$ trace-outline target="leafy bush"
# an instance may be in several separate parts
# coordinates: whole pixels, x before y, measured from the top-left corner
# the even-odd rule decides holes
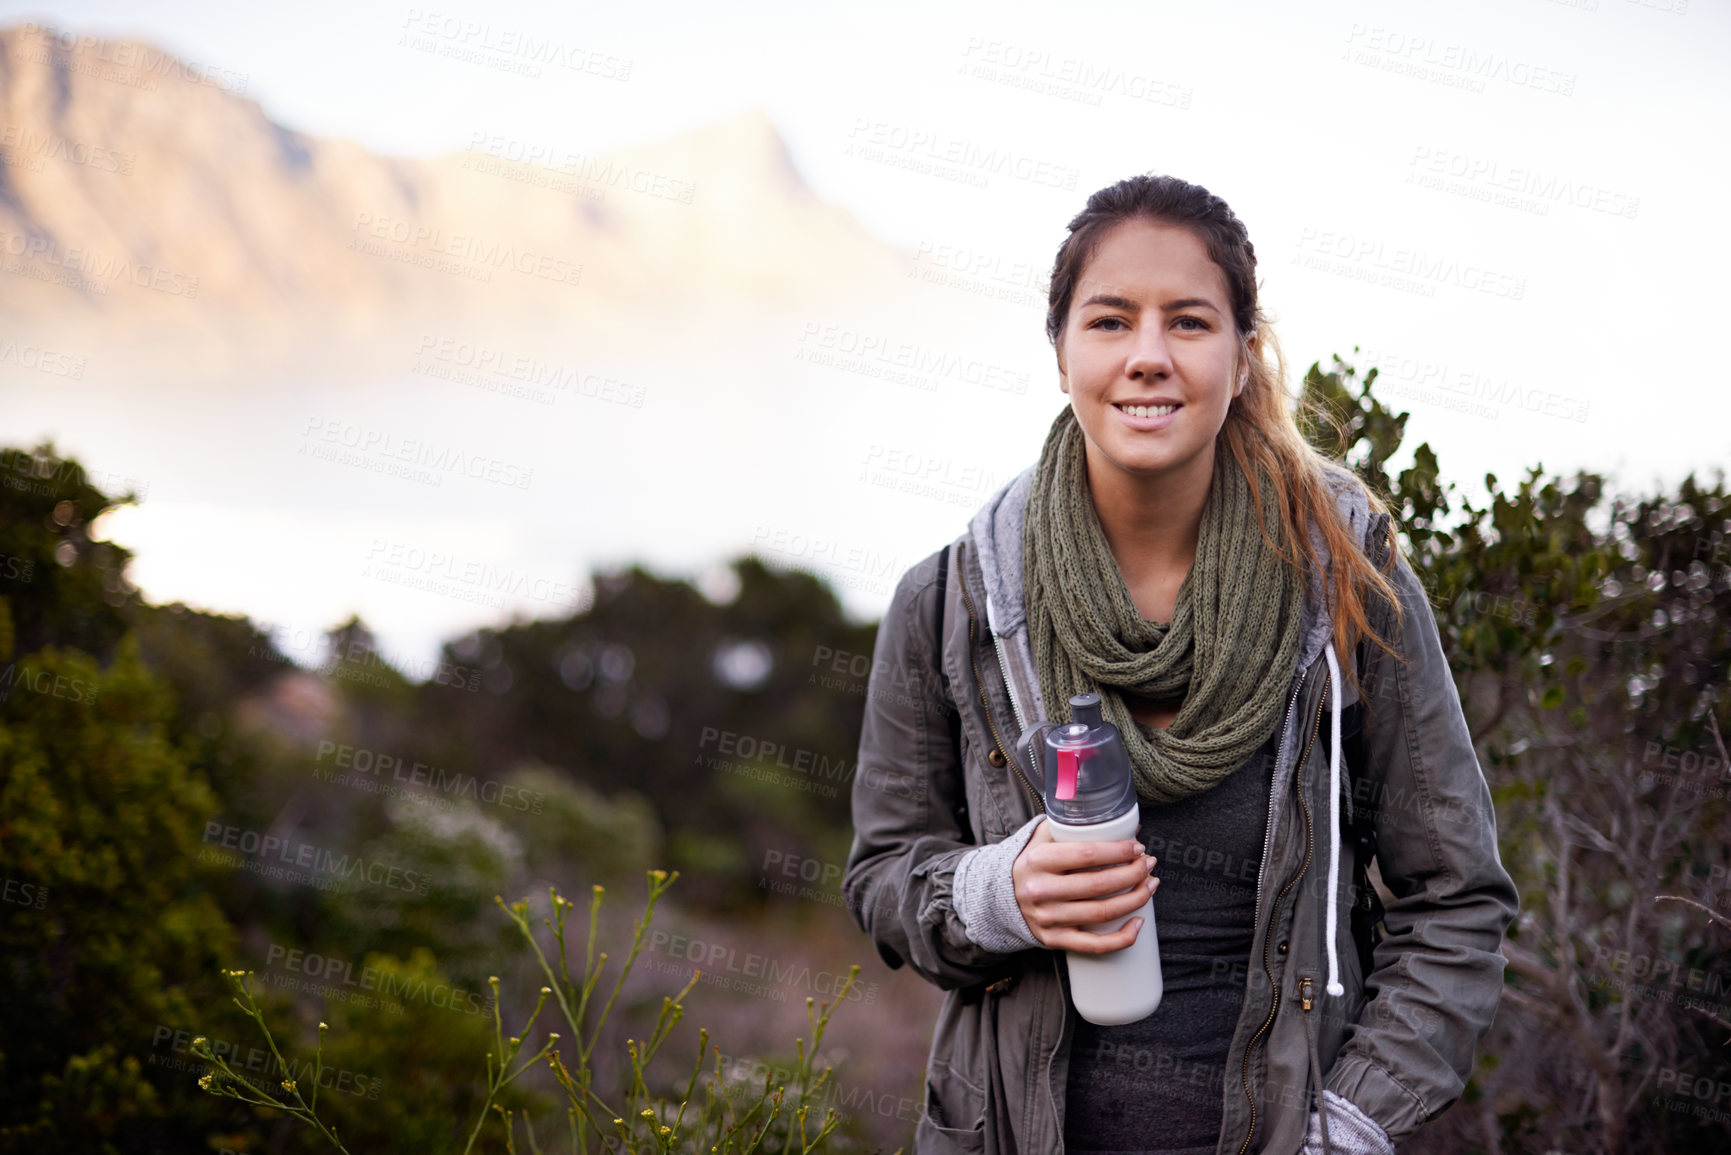
[[[649,1067],[685,1013],[683,999],[699,981],[698,972],[677,995],[666,997],[648,1038],[628,1041],[629,1071],[622,1087],[597,1087],[594,1050],[646,937],[657,903],[679,874],[650,870],[647,902],[610,993],[600,1001],[608,954],[596,950],[604,888],[593,887],[581,977],[571,976],[566,924],[576,905],[550,890],[552,918],[540,920],[552,936],[557,963],[542,949],[525,900],[503,908],[533,953],[547,982],[522,1027],[507,1037],[496,978],[492,978],[494,1037],[486,1056],[487,1082],[461,1153],[474,1151],[491,1111],[499,1115],[507,1151],[515,1154],[518,1123],[530,1151],[542,1150],[528,1111],[505,1106],[504,1094],[536,1065],[544,1063],[567,1100],[563,1129],[573,1155],[590,1151],[738,1155],[817,1151],[842,1122],[833,1107],[819,1120],[812,1119],[812,1100],[822,1095],[834,1068],[812,1071],[832,1010],[846,995],[860,969],[855,965],[832,1003],[806,999],[812,1036],[798,1041],[799,1060],[790,1083],[774,1086],[769,1071],[755,1094],[724,1070],[721,1050],[700,1030],[695,1063],[676,1104],[650,1084]],[[282,1056],[255,998],[251,971],[224,971],[237,990],[236,1004],[261,1032],[274,1062],[263,1078],[238,1072],[206,1036],[193,1040],[193,1051],[211,1067],[198,1084],[210,1093],[294,1118],[308,1125],[345,1155],[350,1151],[318,1106],[325,1061],[326,1022],[319,1022],[313,1060],[297,1063]],[[550,997],[572,1035],[569,1053],[560,1050],[561,1033],[551,1031],[527,1057],[533,1030]],[[705,1079],[705,1060],[713,1053],[714,1069]],[[415,1150],[433,1150],[431,1134]],[[693,1103],[701,1080],[702,1104]]]
[[[211,790],[165,733],[172,700],[125,641],[107,670],[80,652],[45,649],[4,667],[10,686],[0,697],[0,832],[9,900],[0,923],[0,1004],[6,1007],[0,1039],[7,1077],[0,1084],[0,1150],[96,1150],[128,1133],[150,1132],[162,1109],[143,1063],[123,1054],[190,1020],[205,976],[234,945],[232,929],[208,890],[209,870],[199,862],[202,822],[217,809]]]

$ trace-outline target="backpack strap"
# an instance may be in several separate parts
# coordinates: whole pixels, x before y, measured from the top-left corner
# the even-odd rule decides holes
[[[955,549],[953,542],[939,553],[937,578],[936,643],[934,653],[940,677],[946,691],[950,688],[943,662],[944,623],[947,598],[947,583],[950,553]]]
[[[954,547],[953,544],[941,551],[938,564],[937,587],[938,591],[937,618],[937,631],[940,642],[943,636],[944,617],[945,611],[949,557]]]

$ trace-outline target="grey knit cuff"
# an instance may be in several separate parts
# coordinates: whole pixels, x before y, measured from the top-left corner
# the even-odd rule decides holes
[[[1323,1092],[1324,1103],[1328,1112],[1329,1146],[1335,1155],[1394,1155],[1394,1146],[1384,1129],[1350,1100],[1326,1088]],[[1319,1112],[1312,1110],[1303,1155],[1323,1155],[1324,1149]]]
[[[955,870],[952,887],[952,897],[955,911],[970,942],[994,953],[1008,954],[1043,945],[1029,931],[1014,892],[1012,865],[1045,815],[1036,816],[1002,841],[977,848],[961,856]]]

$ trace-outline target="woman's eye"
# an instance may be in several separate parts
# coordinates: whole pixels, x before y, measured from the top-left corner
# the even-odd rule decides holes
[[[1177,319],[1176,324],[1185,327],[1185,331],[1202,331],[1206,329],[1206,324],[1199,318],[1191,316],[1182,316]]]
[[[1096,328],[1108,323],[1117,324],[1123,324],[1122,318],[1110,316],[1097,319],[1090,327]]]

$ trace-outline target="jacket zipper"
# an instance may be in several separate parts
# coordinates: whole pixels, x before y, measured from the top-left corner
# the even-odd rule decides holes
[[[1256,1107],[1249,1081],[1249,1068],[1253,1051],[1274,1021],[1280,1004],[1280,987],[1274,978],[1269,951],[1272,935],[1280,904],[1286,895],[1300,880],[1307,870],[1313,854],[1314,832],[1305,792],[1302,774],[1310,752],[1319,733],[1322,712],[1319,704],[1313,731],[1295,770],[1295,777],[1306,828],[1306,853],[1300,869],[1275,897],[1270,913],[1264,944],[1264,970],[1270,982],[1273,998],[1267,1017],[1247,1045],[1243,1059],[1242,1084],[1250,1109],[1250,1125],[1237,1155],[1244,1155],[1254,1134],[1256,1123]],[[1323,693],[1325,700],[1329,687],[1329,675],[1324,674]],[[1271,797],[1270,823],[1272,821],[1272,808],[1275,800]],[[1309,1010],[1307,998],[1303,1009]],[[1294,699],[1298,696],[1295,688]]]
[[[1028,733],[1028,726],[1010,670],[1009,663],[1002,637],[994,632],[993,637],[994,645],[1010,700],[1014,717],[1022,733]],[[1031,767],[1039,765],[1039,753],[1031,736],[1026,747]]]
[[[975,612],[962,570],[958,551],[958,580],[969,617],[970,658],[976,681],[976,685],[994,742],[999,753],[1015,773],[1017,778],[1028,791],[1040,813],[1044,813],[1043,798],[1039,792],[1034,790],[1019,766],[1010,755],[997,729],[977,658],[977,626]],[[1012,692],[1012,706],[1014,709],[1014,697]],[[1001,649],[999,655],[1002,662]]]
[[[1028,725],[1016,681],[1012,675],[1002,636],[990,625],[990,603],[988,598],[988,628],[992,631],[993,644],[1012,710],[1013,717],[1021,733],[1027,733]],[[1031,739],[1028,748],[1031,767],[1038,764],[1037,753]]]
[[[993,639],[995,649],[1010,701],[1014,718],[1021,730],[1026,731],[1027,725],[1015,683],[1011,676],[1008,660],[1001,637],[994,632]]]

